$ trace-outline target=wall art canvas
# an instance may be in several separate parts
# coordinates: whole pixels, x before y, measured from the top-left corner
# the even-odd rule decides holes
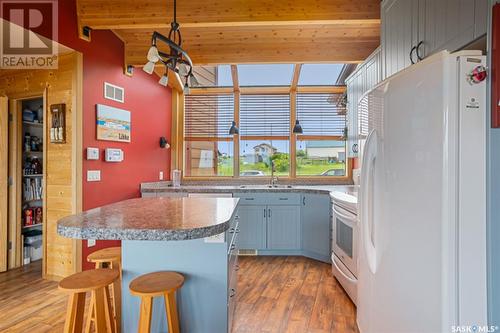
[[[97,139],[101,140],[123,142],[131,142],[131,113],[128,111],[105,105],[97,104]]]

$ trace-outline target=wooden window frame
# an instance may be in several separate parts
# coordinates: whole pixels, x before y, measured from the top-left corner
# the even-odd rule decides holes
[[[172,155],[176,157],[172,159],[172,169],[178,169],[183,171],[182,181],[198,181],[245,180],[270,179],[270,176],[254,177],[240,176],[239,164],[240,160],[239,148],[240,140],[256,139],[261,140],[289,140],[289,176],[280,176],[281,179],[298,180],[305,182],[309,182],[329,184],[334,183],[348,183],[352,178],[352,160],[346,157],[346,176],[298,176],[296,161],[296,144],[298,140],[341,140],[342,136],[319,136],[297,135],[292,132],[296,118],[296,101],[298,93],[345,93],[346,86],[297,86],[298,78],[300,74],[301,63],[295,66],[293,77],[290,86],[270,87],[239,87],[236,66],[232,64],[233,87],[214,87],[192,88],[190,94],[197,95],[234,94],[234,121],[240,127],[240,95],[245,94],[262,94],[266,95],[279,94],[288,94],[290,98],[290,125],[289,136],[263,136],[255,137],[236,134],[231,137],[217,138],[209,137],[205,138],[200,137],[192,138],[184,137],[184,95],[181,91],[177,91],[173,102],[172,138],[173,136]],[[185,141],[233,141],[233,176],[185,176]]]

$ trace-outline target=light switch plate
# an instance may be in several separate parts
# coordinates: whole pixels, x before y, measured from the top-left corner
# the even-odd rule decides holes
[[[88,170],[87,173],[87,181],[90,182],[96,182],[101,180],[101,171],[99,170]]]
[[[163,171],[160,171],[159,174],[159,180],[163,180],[164,176],[164,175]]]
[[[87,150],[87,157],[86,155],[87,160],[98,160],[99,158],[99,148],[88,147]]]
[[[96,245],[96,240],[94,239],[88,239],[87,242],[87,247],[92,247]]]

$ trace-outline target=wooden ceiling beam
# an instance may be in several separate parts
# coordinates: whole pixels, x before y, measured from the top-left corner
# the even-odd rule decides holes
[[[294,69],[292,80],[290,88],[291,92],[296,91],[300,75],[302,64],[295,64]]]
[[[304,26],[320,22],[326,24],[337,24],[341,22],[356,25],[368,22],[378,23],[380,18],[380,0],[319,0],[297,1],[292,2],[271,0],[220,0],[216,2],[203,0],[178,1],[177,8],[177,21],[181,24],[181,28],[191,27],[195,28],[249,26],[269,25],[276,26],[285,26],[289,25]],[[162,28],[169,28],[173,15],[173,1],[157,0],[142,1],[138,0],[78,0],[77,5],[78,18],[81,26],[87,26],[94,29]]]
[[[256,44],[236,45],[232,46],[226,45],[220,45],[220,47],[211,47],[201,46],[189,48],[189,54],[192,60],[195,65],[239,64],[270,63],[357,63],[361,62],[368,57],[373,50],[380,45],[378,41],[358,43],[338,43],[334,41],[319,45],[315,43],[278,43],[268,46],[264,46]],[[135,66],[144,65],[148,47],[146,42],[143,46],[131,48],[127,49],[126,62]]]
[[[239,92],[240,89],[239,84],[238,74],[238,70],[236,65],[231,65],[231,73],[233,84],[233,88],[235,92]]]

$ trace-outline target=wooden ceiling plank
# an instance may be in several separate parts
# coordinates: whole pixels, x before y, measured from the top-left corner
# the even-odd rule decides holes
[[[225,27],[271,25],[275,26],[288,25],[302,25],[315,24],[319,21],[329,24],[336,24],[340,22],[348,22],[355,25],[370,21],[380,21],[380,0],[313,0],[301,1],[249,0],[242,1],[230,0],[209,1],[203,0],[191,0],[177,3],[177,19],[182,27]],[[77,11],[82,24],[95,29],[151,28],[168,27],[172,19],[173,1],[157,0],[78,0]]]

